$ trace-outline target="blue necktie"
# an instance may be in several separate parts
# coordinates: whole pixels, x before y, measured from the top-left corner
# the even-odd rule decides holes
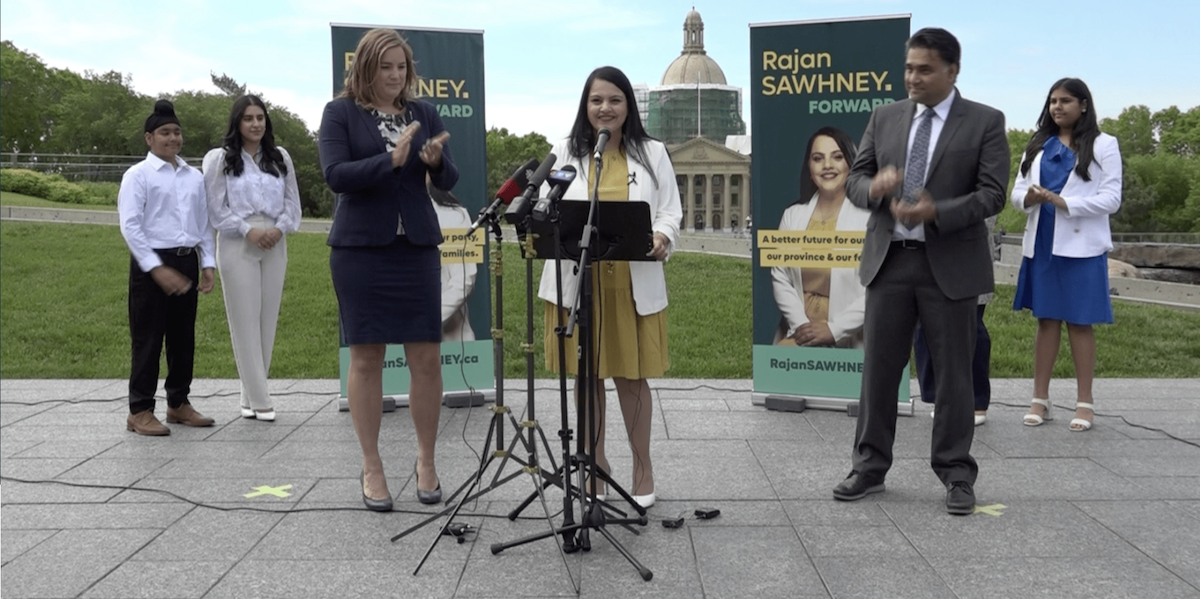
[[[919,191],[923,188],[928,161],[929,147],[931,138],[932,122],[935,111],[931,108],[926,108],[919,117],[920,121],[907,163],[902,190],[902,201],[909,204],[917,204]],[[902,224],[908,229],[913,229],[912,225]]]

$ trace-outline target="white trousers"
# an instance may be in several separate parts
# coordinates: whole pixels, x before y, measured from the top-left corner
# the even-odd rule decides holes
[[[262,250],[238,234],[219,233],[217,245],[217,259],[235,359],[241,382],[241,406],[261,410],[274,408],[267,385],[287,264],[286,235],[270,250]],[[268,229],[274,227],[274,219],[260,215],[253,215],[245,220],[254,228]]]

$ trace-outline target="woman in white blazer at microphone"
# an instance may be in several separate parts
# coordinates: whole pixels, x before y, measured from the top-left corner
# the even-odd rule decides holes
[[[857,268],[817,268],[771,267],[773,294],[782,316],[774,341],[777,345],[861,347],[865,304],[865,289],[861,283]],[[856,147],[850,136],[836,127],[822,127],[810,137],[802,162],[799,200],[784,210],[779,230],[836,231],[865,231],[870,213],[846,200],[846,180],[856,154]]]
[[[274,421],[275,413],[267,384],[288,259],[286,235],[299,229],[301,210],[294,166],[287,152],[275,144],[271,122],[263,101],[255,95],[243,95],[234,102],[222,147],[209,151],[202,162],[210,222],[217,233],[217,259],[235,359],[241,381],[241,416],[264,421]]]
[[[669,367],[666,328],[667,294],[663,263],[677,247],[682,210],[675,173],[664,143],[649,137],[641,123],[632,86],[624,73],[612,66],[595,69],[585,83],[570,137],[554,147],[558,168],[573,165],[579,177],[565,192],[563,200],[587,200],[594,184],[592,155],[601,129],[608,129],[611,136],[603,151],[603,167],[598,188],[601,201],[635,201],[649,203],[653,230],[652,261],[596,263],[593,268],[595,300],[594,340],[598,350],[597,420],[599,430],[595,444],[595,458],[600,468],[612,473],[604,453],[605,400],[603,378],[613,378],[633,453],[632,484],[628,491],[641,506],[648,507],[655,502],[654,478],[649,449],[653,399],[646,379],[661,377]],[[558,372],[557,336],[553,332],[559,321],[555,263],[547,259],[539,289],[539,297],[547,302],[545,343],[547,367]],[[574,262],[562,261],[563,298],[575,297]],[[567,338],[567,372],[577,375],[576,340]]]
[[[1096,353],[1093,324],[1113,322],[1108,282],[1107,253],[1112,247],[1109,217],[1121,207],[1122,163],[1117,139],[1099,131],[1092,95],[1083,80],[1066,77],[1052,84],[1034,133],[1024,153],[1011,197],[1013,206],[1028,214],[1022,248],[1023,257],[1014,300],[1014,310],[1029,308],[1038,321],[1034,358],[1034,387],[1031,407],[1022,422],[1035,427],[1052,418],[1049,384],[1060,344],[1062,324],[1066,323],[1077,378],[1077,400],[1075,414],[1068,427],[1073,431],[1089,431],[1094,418],[1092,390]]]

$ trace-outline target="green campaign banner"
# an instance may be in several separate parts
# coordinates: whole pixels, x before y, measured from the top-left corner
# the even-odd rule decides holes
[[[909,15],[892,16],[751,25],[752,191],[753,245],[753,402],[761,405],[770,397],[804,397],[809,407],[843,408],[859,399],[862,373],[862,329],[865,293],[857,272],[869,214],[845,199],[845,181],[873,108],[904,98],[904,44],[909,35]],[[900,386],[901,402],[911,407],[907,377]]]
[[[434,106],[451,137],[449,144],[460,176],[452,192],[462,206],[434,205],[445,237],[442,247],[443,342],[441,347],[444,393],[448,404],[451,397],[494,395],[494,345],[491,339],[490,283],[486,267],[488,250],[482,243],[483,230],[466,240],[462,235],[474,220],[474,215],[489,203],[486,186],[486,133],[484,101],[484,48],[482,31],[411,28],[384,26],[398,31],[412,47],[418,77],[416,97]],[[340,94],[357,45],[363,33],[380,26],[331,24],[333,96]],[[406,405],[410,379],[402,346],[388,346],[383,375],[383,394],[399,405]],[[346,398],[349,350],[343,342],[340,353],[341,398]]]

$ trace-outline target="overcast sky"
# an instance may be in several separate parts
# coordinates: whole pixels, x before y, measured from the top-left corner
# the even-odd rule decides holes
[[[682,51],[682,23],[693,2],[609,0],[603,3],[556,0],[427,0],[422,2],[347,0],[242,1],[210,0],[141,1],[5,0],[0,4],[0,37],[42,58],[49,66],[74,70],[117,71],[131,75],[135,90],[152,96],[184,89],[214,91],[208,72],[225,73],[300,116],[316,130],[323,105],[330,98],[330,22],[484,30],[487,124],[521,134],[536,130],[554,141],[567,133],[585,77],[594,68],[608,63],[623,69],[634,83],[658,84],[666,67]],[[913,30],[925,26],[943,26],[959,37],[964,49],[959,87],[964,96],[1004,110],[1010,127],[1032,128],[1050,83],[1062,76],[1079,76],[1091,86],[1100,117],[1113,117],[1128,105],[1145,104],[1154,111],[1175,104],[1183,110],[1200,104],[1200,46],[1195,28],[1200,19],[1200,3],[1192,1],[1095,2],[1016,0],[989,3],[954,0],[825,0],[818,2],[796,0],[696,2],[704,21],[707,52],[722,68],[730,85],[744,88],[743,112],[749,122],[749,25],[753,23],[911,13]]]

